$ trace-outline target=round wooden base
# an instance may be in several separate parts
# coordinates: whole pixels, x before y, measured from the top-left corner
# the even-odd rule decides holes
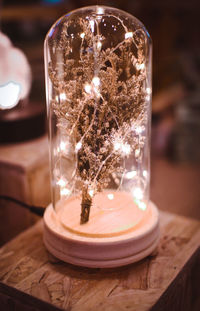
[[[138,261],[151,254],[158,244],[159,238],[159,214],[155,205],[150,201],[148,208],[148,213],[146,213],[142,221],[136,226],[133,229],[116,236],[102,237],[94,237],[81,235],[66,228],[60,221],[51,204],[47,208],[44,215],[44,243],[47,249],[56,257],[64,261],[75,265],[96,268],[107,268],[125,265]]]

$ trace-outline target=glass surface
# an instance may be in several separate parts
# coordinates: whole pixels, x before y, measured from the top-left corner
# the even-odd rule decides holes
[[[81,224],[94,221],[90,217],[92,209],[102,210],[107,214],[114,209],[123,208],[123,203],[131,205],[136,211],[133,226],[139,222],[148,208],[150,173],[150,147],[151,107],[151,41],[148,33],[140,21],[127,13],[117,9],[101,6],[93,6],[79,9],[63,16],[50,29],[45,40],[45,65],[47,105],[49,128],[51,171],[52,199],[54,208],[58,211],[63,207],[71,206],[65,214],[70,214],[74,205],[78,206],[81,216],[78,220]],[[63,215],[63,211],[57,214]]]

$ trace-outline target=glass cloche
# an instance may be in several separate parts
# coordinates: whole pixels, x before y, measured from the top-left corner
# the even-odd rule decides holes
[[[131,15],[118,9],[102,6],[91,6],[76,10],[60,18],[50,29],[45,40],[45,62],[46,90],[49,131],[51,171],[52,203],[57,219],[64,229],[82,236],[101,238],[118,236],[136,229],[149,213],[150,153],[151,101],[151,40],[147,31],[141,22]]]

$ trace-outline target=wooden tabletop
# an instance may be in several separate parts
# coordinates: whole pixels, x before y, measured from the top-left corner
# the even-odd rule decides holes
[[[19,235],[0,249],[0,300],[1,310],[29,311],[50,310],[90,311],[98,311],[102,310],[109,311],[135,310],[139,311],[152,310],[173,311],[200,310],[200,288],[198,284],[200,277],[200,222],[173,214],[161,212],[161,238],[159,246],[156,252],[147,258],[137,263],[124,267],[112,269],[91,269],[76,267],[59,261],[47,252],[43,244],[42,237],[43,225],[41,220],[32,227]]]

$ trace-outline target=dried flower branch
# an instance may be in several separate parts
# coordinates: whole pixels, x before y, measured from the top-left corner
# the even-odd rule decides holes
[[[123,21],[113,16],[109,16],[112,27],[120,27],[120,39],[107,38],[103,30],[103,21],[95,18],[81,19],[83,18],[72,19],[65,23],[59,42],[52,41],[51,56],[52,62],[49,63],[49,73],[55,92],[51,103],[58,121],[58,127],[65,131],[66,135],[73,137],[74,147],[76,151],[77,164],[74,178],[81,186],[82,191],[81,214],[81,224],[88,222],[93,197],[96,193],[107,187],[112,173],[121,171],[123,159],[129,157],[131,153],[143,146],[136,141],[133,145],[133,123],[142,124],[145,118],[145,89],[146,73],[143,65],[145,58],[143,29],[129,32]],[[66,95],[61,99],[61,93]]]

